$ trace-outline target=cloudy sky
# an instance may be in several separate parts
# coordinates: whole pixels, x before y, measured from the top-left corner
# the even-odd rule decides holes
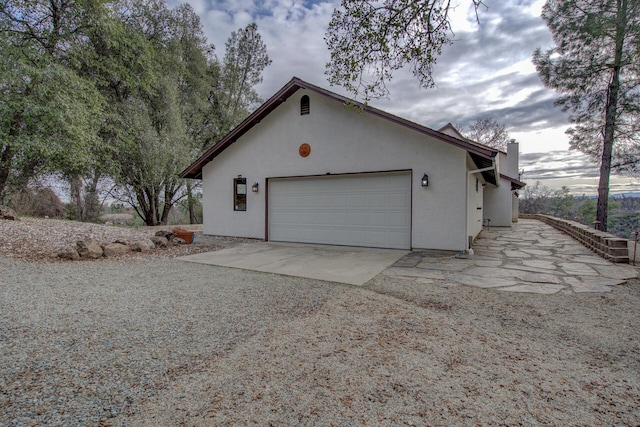
[[[596,194],[598,179],[598,167],[580,153],[568,151],[568,140],[564,132],[568,126],[567,116],[553,105],[557,95],[542,85],[531,62],[532,53],[538,47],[547,48],[552,46],[551,35],[539,15],[545,0],[483,0],[487,7],[479,10],[480,25],[476,21],[471,0],[453,0],[452,23],[455,41],[453,45],[446,47],[435,68],[436,89],[419,89],[417,82],[408,71],[397,73],[389,86],[391,94],[389,99],[371,101],[373,106],[435,129],[442,127],[449,122],[464,125],[484,117],[492,117],[507,125],[510,135],[520,143],[521,167],[524,171],[523,180],[532,184],[539,180],[543,185],[555,189],[567,184],[573,194]],[[209,42],[214,44],[220,57],[224,55],[224,44],[230,33],[255,21],[273,62],[265,71],[263,83],[256,89],[265,100],[272,95],[294,76],[350,97],[341,87],[329,87],[324,71],[329,55],[323,38],[333,10],[339,6],[340,0],[188,0],[201,19]],[[613,176],[611,192],[618,193],[640,188],[637,179]],[[168,0],[170,7],[179,4],[182,0]]]

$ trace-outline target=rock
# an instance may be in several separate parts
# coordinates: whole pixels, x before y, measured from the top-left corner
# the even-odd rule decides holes
[[[185,241],[186,244],[191,244],[193,241],[194,236],[194,232],[178,228],[174,228],[172,231],[174,232],[174,239],[179,238]]]
[[[169,243],[171,243],[174,237],[174,233],[170,231],[168,231],[160,230],[155,233],[155,236],[163,237],[166,238]]]
[[[155,244],[156,247],[166,247],[169,245],[169,241],[164,237],[160,236],[155,235],[157,236],[153,236],[149,239]]]
[[[145,240],[141,240],[133,242],[130,246],[132,251],[137,252],[148,252],[154,249],[156,245],[155,245],[153,241],[149,239],[143,239]]]
[[[185,245],[186,243],[187,242],[183,239],[178,237],[174,237],[173,240],[173,244],[180,245]]]
[[[78,252],[74,246],[66,246],[59,251],[57,255],[58,258],[66,259],[71,260],[79,260],[80,256]]]
[[[11,220],[19,220],[18,216],[14,210],[8,207],[0,205],[0,219]]]
[[[131,249],[128,245],[120,243],[112,243],[104,246],[104,256],[109,257],[123,255],[131,251]]]
[[[76,243],[77,252],[81,258],[86,259],[97,259],[103,256],[103,250],[101,246],[97,242],[93,240],[81,240]]]

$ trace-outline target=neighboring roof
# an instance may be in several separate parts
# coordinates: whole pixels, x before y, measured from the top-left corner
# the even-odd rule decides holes
[[[454,132],[456,138],[463,140],[469,143],[483,148],[487,148],[507,154],[506,151],[502,150],[498,148],[488,146],[475,141],[471,139],[467,138],[455,127],[451,123],[448,123],[437,131],[443,133],[450,135]]]
[[[503,174],[500,174],[500,178],[508,180],[511,184],[511,189],[514,190],[520,189],[527,185],[523,182]]]
[[[300,89],[308,90],[335,100],[343,104],[353,105],[365,112],[432,137],[465,150],[469,153],[473,161],[479,166],[493,163],[492,159],[499,153],[494,149],[464,139],[460,139],[418,124],[383,111],[347,98],[317,86],[308,83],[295,77],[283,87],[230,132],[210,148],[201,156],[183,171],[179,175],[183,178],[201,179],[203,167],[252,128]],[[488,177],[490,182],[497,180],[495,176]]]
[[[447,123],[447,124],[441,127],[438,131],[443,133],[452,132],[459,136],[455,138],[461,139],[468,142],[469,144],[473,144],[479,147],[489,148],[498,151],[502,153],[507,154],[507,152],[498,148],[488,146],[475,141],[466,137],[455,127],[451,123]]]
[[[457,137],[459,139],[465,139],[461,132],[450,123],[447,123],[446,125],[439,129],[438,130],[439,132],[447,134],[453,136]]]

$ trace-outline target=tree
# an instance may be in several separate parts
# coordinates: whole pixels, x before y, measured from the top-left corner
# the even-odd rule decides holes
[[[99,76],[101,90],[108,101],[109,109],[101,134],[108,143],[111,168],[109,172],[118,185],[117,196],[132,205],[147,225],[165,224],[174,205],[186,196],[191,213],[190,219],[195,221],[195,203],[192,186],[177,176],[211,141],[220,137],[247,115],[249,110],[259,99],[253,87],[260,81],[262,71],[269,62],[265,48],[254,24],[233,33],[228,46],[223,73],[211,46],[207,45],[198,16],[189,5],[182,5],[170,11],[160,0],[132,1],[124,0],[113,22],[102,25],[91,40],[98,59],[87,58],[87,73]]]
[[[505,125],[492,118],[481,118],[472,123],[464,132],[465,137],[485,145],[505,151],[510,138]]]
[[[547,212],[547,214],[560,218],[571,219],[573,216],[573,211],[574,199],[570,192],[569,188],[563,185],[560,189],[553,191]]]
[[[192,157],[196,157],[213,142],[222,137],[243,120],[262,101],[253,87],[262,82],[262,73],[271,62],[266,51],[266,47],[254,22],[245,27],[232,32],[225,44],[225,55],[221,65],[215,57],[209,59],[205,73],[207,83],[210,85],[207,98],[207,105],[201,109],[195,125],[190,127],[193,131],[195,140],[199,141],[199,151]],[[198,198],[193,194],[198,185],[187,180],[186,189],[187,207],[191,224],[197,221]]]
[[[254,86],[261,81],[261,73],[270,62],[255,23],[232,34],[223,66],[213,53],[213,46],[207,45],[198,16],[188,4],[169,10],[163,0],[0,0],[0,198],[4,195],[7,182],[19,175],[23,186],[38,173],[54,173],[68,182],[74,217],[80,220],[92,220],[98,204],[99,183],[107,180],[115,184],[118,194],[132,204],[148,225],[165,224],[172,206],[185,196],[194,208],[197,201],[190,185],[177,176],[207,146],[243,119],[259,101]]]
[[[204,38],[198,18],[190,7],[184,6],[171,11],[161,1],[149,0],[132,2],[119,9],[121,15],[94,37],[93,42],[100,60],[87,62],[94,65],[93,72],[101,74],[104,94],[109,100],[110,110],[101,134],[113,149],[108,153],[112,159],[110,173],[118,186],[117,194],[134,208],[147,225],[165,224],[171,209],[180,197],[184,182],[178,178],[178,173],[186,166],[195,145],[189,133],[197,107],[202,105],[207,93],[199,83],[203,69],[196,64],[206,64],[204,53]]]
[[[636,0],[548,0],[544,7],[542,15],[553,35],[555,47],[545,51],[537,49],[534,54],[534,63],[543,83],[561,94],[557,104],[570,113],[570,119],[573,125],[567,132],[570,137],[570,147],[590,155],[600,163],[600,172],[596,218],[603,230],[607,229],[609,190],[609,178],[612,167],[620,169],[632,169],[638,166],[640,119],[640,62],[637,57],[640,44],[640,3]]]
[[[546,213],[549,206],[549,200],[554,191],[540,183],[540,181],[537,181],[533,186],[529,185],[525,187],[522,200],[520,202],[520,210],[522,213],[531,214]]]
[[[408,65],[423,88],[433,88],[433,67],[444,46],[452,44],[452,34],[449,19],[450,0],[386,0],[375,2],[367,0],[342,0],[341,7],[334,10],[325,38],[331,55],[326,67],[326,73],[331,84],[341,85],[358,97],[361,93],[365,100],[389,95],[386,85],[396,71]],[[482,0],[471,0],[476,9],[483,4]]]
[[[265,68],[271,63],[266,50],[266,46],[262,40],[255,23],[251,23],[242,29],[232,32],[225,45],[225,51],[220,78],[221,90],[219,94],[219,109],[218,114],[221,120],[219,132],[221,137],[227,133],[253,110],[261,101],[254,87],[262,82],[262,74]]]
[[[91,157],[91,146],[97,139],[102,107],[102,99],[92,82],[82,77],[70,66],[72,62],[71,48],[85,36],[92,19],[99,19],[102,12],[99,3],[88,0],[81,2],[55,0],[19,1],[0,1],[0,91],[2,95],[0,99],[0,195],[4,192],[10,175],[24,177],[23,182],[40,172],[57,172],[67,175],[72,175],[83,169]]]

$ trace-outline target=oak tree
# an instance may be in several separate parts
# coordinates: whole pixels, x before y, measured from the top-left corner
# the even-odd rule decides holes
[[[99,20],[104,10],[99,1],[87,0],[82,1],[44,0],[0,0],[0,7],[0,102],[0,197],[4,192],[10,176],[24,176],[26,180],[40,172],[56,172],[68,177],[81,173],[92,160],[91,147],[96,141],[101,117],[102,99],[93,82],[86,79],[73,68],[73,50],[77,43],[86,37],[86,31],[94,20]]]
[[[495,119],[490,117],[488,118],[482,118],[478,119],[469,125],[464,131],[464,136],[472,140],[491,147],[505,151],[509,142],[511,139],[506,129],[506,126]]]
[[[433,68],[444,46],[451,44],[453,35],[449,18],[451,6],[450,0],[385,0],[372,2],[368,0],[342,0],[340,7],[334,10],[325,38],[331,57],[326,66],[326,73],[331,84],[341,85],[357,96],[362,95],[365,100],[389,95],[386,84],[399,69],[408,66],[422,87],[429,88],[434,85]],[[476,9],[483,4],[482,0],[471,0]]]

